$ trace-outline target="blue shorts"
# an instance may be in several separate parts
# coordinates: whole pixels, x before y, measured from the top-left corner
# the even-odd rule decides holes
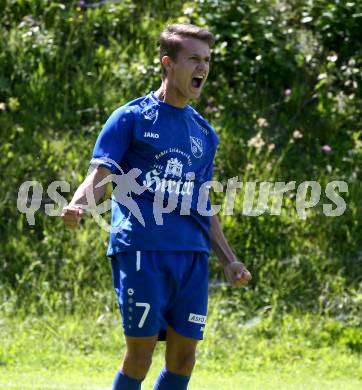
[[[204,252],[180,251],[129,251],[116,254],[112,258],[113,282],[122,316],[124,332],[126,336],[142,337],[159,335],[165,332],[168,325],[181,335],[202,340],[206,320],[208,297],[208,253]]]

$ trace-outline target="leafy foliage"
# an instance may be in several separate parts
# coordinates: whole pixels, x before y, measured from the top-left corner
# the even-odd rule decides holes
[[[251,311],[271,306],[283,311],[299,306],[332,314],[357,316],[360,307],[362,259],[361,204],[362,129],[361,102],[361,25],[362,11],[360,2],[343,2],[327,0],[308,1],[206,0],[187,3],[179,1],[96,2],[88,1],[24,1],[2,0],[0,21],[0,129],[3,142],[0,146],[1,234],[0,286],[5,309],[12,310],[20,307],[39,312],[50,310],[72,311],[85,300],[90,307],[106,304],[105,291],[111,290],[110,270],[103,258],[107,237],[90,219],[77,233],[65,231],[58,219],[37,213],[35,227],[29,226],[16,207],[16,197],[20,184],[26,180],[39,180],[45,189],[54,180],[67,180],[74,191],[86,172],[94,142],[103,122],[114,108],[157,87],[160,79],[156,40],[159,32],[168,22],[187,21],[209,27],[217,37],[208,84],[197,108],[214,125],[222,141],[215,164],[215,177],[226,185],[225,178],[238,176],[239,181],[296,181],[297,185],[306,180],[317,180],[323,188],[333,179],[348,182],[347,211],[340,217],[325,217],[320,206],[309,211],[307,220],[300,219],[295,210],[295,193],[289,193],[284,201],[281,216],[274,216],[267,212],[258,218],[243,214],[243,189],[237,193],[234,217],[222,216],[226,233],[237,254],[251,269],[255,279],[245,291],[224,291],[230,295],[230,309],[236,310],[242,298]],[[212,278],[221,278],[222,270],[212,261]]]

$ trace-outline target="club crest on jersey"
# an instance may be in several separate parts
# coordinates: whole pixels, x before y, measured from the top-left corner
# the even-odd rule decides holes
[[[193,153],[194,157],[199,158],[203,155],[203,149],[202,140],[196,137],[190,136],[191,147],[192,155]]]

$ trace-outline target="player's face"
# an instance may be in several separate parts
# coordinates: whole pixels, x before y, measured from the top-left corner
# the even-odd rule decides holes
[[[209,72],[210,56],[210,48],[206,42],[192,38],[184,38],[182,41],[182,49],[174,60],[170,59],[170,68],[168,71],[167,76],[170,86],[179,97],[187,100],[199,97]]]

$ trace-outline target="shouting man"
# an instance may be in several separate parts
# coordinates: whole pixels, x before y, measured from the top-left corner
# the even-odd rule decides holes
[[[68,228],[76,228],[88,203],[90,192],[97,203],[104,194],[108,175],[118,176],[116,189],[122,196],[112,195],[112,227],[107,255],[111,258],[114,284],[122,316],[126,347],[124,358],[113,384],[113,390],[135,390],[140,388],[149,368],[157,340],[166,338],[165,364],[155,384],[154,390],[186,390],[195,362],[195,352],[198,340],[202,339],[206,321],[208,294],[208,259],[211,245],[224,268],[227,281],[236,287],[251,280],[250,272],[237,258],[224,237],[217,217],[212,211],[208,197],[215,153],[219,140],[213,128],[188,104],[191,99],[198,99],[209,74],[211,48],[215,38],[207,29],[188,24],[172,24],[160,34],[160,58],[162,69],[162,83],[158,90],[136,99],[115,110],[102,129],[95,144],[91,163],[95,168],[76,191],[71,202],[62,212],[62,219]],[[125,178],[132,172],[134,178],[126,182]]]

